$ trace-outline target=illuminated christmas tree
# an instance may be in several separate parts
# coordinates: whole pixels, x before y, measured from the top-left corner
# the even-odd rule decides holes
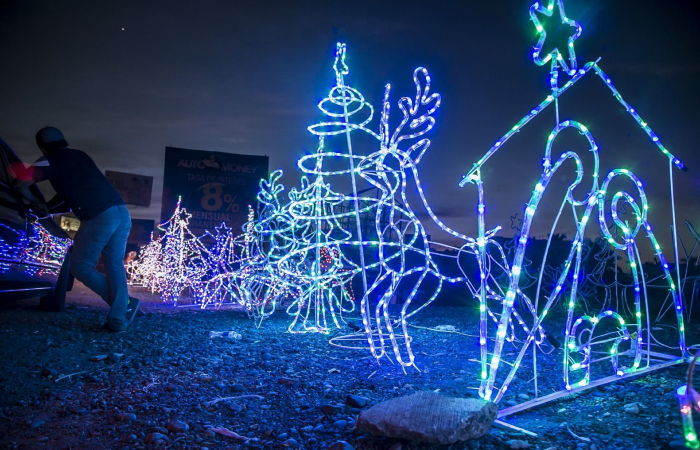
[[[192,234],[188,227],[191,216],[181,205],[181,198],[179,198],[173,216],[166,222],[158,226],[163,232],[163,250],[162,263],[166,276],[160,288],[162,301],[176,303],[184,289],[199,281],[204,274],[199,267],[191,266],[191,260],[201,257],[205,249],[197,237]]]
[[[192,260],[201,259],[206,250],[198,238],[192,234],[188,227],[191,215],[181,206],[181,198],[179,198],[174,212],[170,219],[157,227],[163,232],[155,241],[151,235],[151,242],[143,248],[138,259],[129,265],[127,269],[131,276],[131,284],[138,284],[148,287],[151,291],[160,293],[164,302],[176,303],[182,292],[187,288],[201,281],[205,274],[200,265],[192,264]]]
[[[351,286],[354,275],[359,272],[358,266],[343,255],[341,246],[349,244],[353,234],[343,229],[338,219],[339,215],[338,208],[347,198],[343,195],[335,193],[324,180],[322,167],[325,154],[323,150],[323,138],[320,139],[314,171],[316,178],[310,185],[307,178],[302,176],[301,190],[292,189],[289,195],[290,199],[289,213],[294,221],[295,238],[297,250],[286,255],[280,262],[280,271],[297,279],[304,288],[302,295],[294,300],[287,310],[294,318],[289,327],[290,331],[307,332],[330,332],[329,318],[337,328],[341,328],[342,314],[354,311],[354,300]]]
[[[130,284],[143,286],[148,288],[152,292],[160,292],[160,288],[166,275],[162,265],[163,248],[161,239],[154,239],[153,233],[151,233],[151,238],[148,244],[141,248],[137,259],[128,262],[126,269],[130,277]]]

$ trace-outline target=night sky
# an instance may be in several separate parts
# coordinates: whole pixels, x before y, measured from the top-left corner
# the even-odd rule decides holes
[[[476,188],[457,186],[463,174],[522,117],[548,95],[548,66],[538,68],[529,57],[537,35],[528,14],[529,0],[458,1],[151,1],[61,1],[3,0],[0,9],[0,134],[26,162],[40,156],[33,139],[37,130],[47,124],[61,128],[72,147],[87,151],[102,169],[155,176],[155,184],[151,208],[130,208],[135,218],[159,219],[165,145],[198,149],[270,156],[270,167],[284,169],[287,189],[300,184],[296,160],[316,148],[316,140],[305,127],[324,118],[315,106],[334,84],[333,53],[337,41],[348,43],[349,85],[359,89],[378,110],[386,82],[392,83],[393,105],[401,95],[415,96],[411,75],[417,65],[429,68],[433,91],[443,95],[431,146],[420,164],[421,181],[432,208],[447,224],[473,237],[476,233]],[[579,66],[597,58],[622,95],[660,137],[665,146],[689,167],[689,172],[674,171],[678,221],[688,220],[700,228],[700,153],[696,139],[700,122],[700,7],[698,2],[567,0],[566,14],[583,25],[583,35],[575,42]],[[670,244],[669,162],[617,102],[603,83],[591,72],[560,99],[561,119],[577,119],[589,128],[600,145],[602,175],[614,168],[627,168],[644,180],[650,204],[649,217],[663,246]],[[546,138],[556,121],[551,107],[504,146],[485,166],[483,176],[486,192],[487,230],[501,224],[510,236],[510,216],[521,213],[539,176]],[[574,170],[570,166],[558,174],[542,201],[531,235],[546,236]],[[566,150],[579,151],[592,171],[584,138],[573,136],[556,141],[555,156]],[[567,29],[551,33],[544,50],[565,46]],[[350,192],[347,178],[328,178],[336,192]],[[376,150],[376,143],[358,141],[356,151],[363,154]],[[421,215],[434,239],[444,239],[425,215]],[[559,231],[573,237],[573,222],[564,220]],[[414,210],[424,213],[415,197],[410,197]]]

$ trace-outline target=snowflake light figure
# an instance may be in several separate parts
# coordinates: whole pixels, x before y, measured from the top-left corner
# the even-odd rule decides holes
[[[232,289],[229,283],[230,274],[238,270],[242,264],[248,261],[248,256],[253,239],[249,232],[253,222],[252,209],[249,207],[249,221],[243,227],[246,232],[242,234],[236,233],[224,223],[215,228],[215,234],[208,231],[200,238],[200,242],[213,241],[211,245],[202,245],[202,251],[194,258],[190,260],[188,270],[190,274],[199,274],[191,284],[190,289],[195,302],[200,304],[204,308],[211,304],[219,308],[222,304],[238,302],[239,298],[236,291]]]

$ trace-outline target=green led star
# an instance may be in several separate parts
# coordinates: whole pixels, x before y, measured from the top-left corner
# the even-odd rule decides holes
[[[549,0],[549,5],[545,7],[538,2],[533,3],[529,10],[530,16],[539,35],[539,39],[534,49],[532,56],[535,63],[541,66],[551,61],[553,65],[561,66],[569,75],[573,75],[576,71],[577,67],[577,62],[574,47],[574,41],[582,34],[582,28],[579,23],[566,17],[563,2],[563,0]],[[567,64],[559,48],[555,48],[542,58],[541,51],[546,38],[547,34],[543,26],[538,17],[537,13],[550,17],[553,15],[555,1],[558,6],[562,22],[563,23],[575,28],[575,32],[568,39],[568,46],[569,64]]]

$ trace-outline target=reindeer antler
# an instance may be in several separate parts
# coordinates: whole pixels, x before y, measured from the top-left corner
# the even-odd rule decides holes
[[[415,101],[405,96],[399,100],[398,105],[404,116],[401,122],[394,132],[389,143],[390,146],[397,146],[403,140],[416,139],[430,131],[435,126],[435,118],[431,116],[439,108],[441,100],[440,94],[436,93],[430,94],[430,76],[426,68],[420,67],[414,71],[413,77],[416,88],[416,94]],[[424,138],[416,142],[410,147],[404,151],[409,154],[419,149],[418,156],[414,159],[417,164],[430,143],[430,139]],[[409,134],[401,134],[407,122],[413,132]],[[388,116],[388,108],[385,103],[384,113]],[[385,97],[385,102],[387,101],[388,93],[388,87]]]

